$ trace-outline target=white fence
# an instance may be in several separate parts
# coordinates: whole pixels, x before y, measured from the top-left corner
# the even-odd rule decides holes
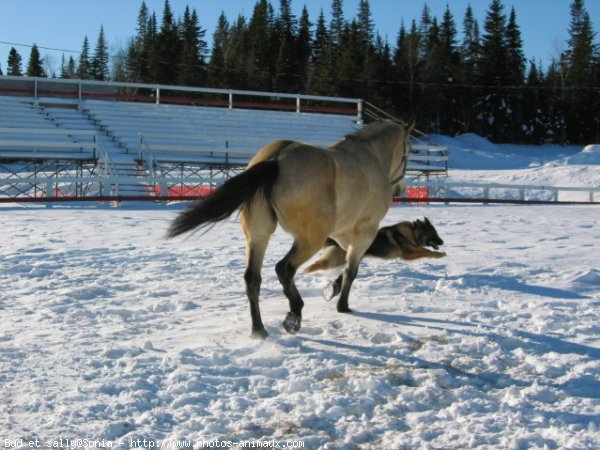
[[[428,199],[446,203],[465,202],[486,204],[496,201],[504,203],[566,202],[571,203],[600,203],[600,188],[497,184],[459,183],[443,183],[435,182],[415,185],[410,187],[426,187],[428,191]],[[116,176],[108,172],[102,172],[97,175],[85,178],[73,177],[21,178],[0,179],[0,189],[7,185],[13,186],[22,185],[36,186],[38,192],[45,193],[41,197],[31,198],[24,197],[8,198],[0,198],[0,202],[30,202],[35,201],[46,202],[71,200],[76,201],[99,200],[103,197],[110,197],[110,200],[119,200],[119,186],[131,183],[131,177]],[[166,193],[173,187],[182,186],[217,186],[226,180],[221,177],[217,178],[191,177],[178,178],[174,177],[163,177],[154,174],[141,179],[151,193],[157,192]],[[133,198],[129,196],[122,196],[122,200],[139,200],[158,201],[177,200],[177,197],[163,197],[163,195],[151,194]],[[62,197],[70,191],[69,186],[85,184],[91,187],[87,190],[89,195],[80,197],[70,196]]]

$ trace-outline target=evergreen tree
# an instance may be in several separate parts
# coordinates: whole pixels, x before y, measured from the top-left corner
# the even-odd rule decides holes
[[[275,62],[279,49],[279,37],[274,36],[274,22],[272,6],[267,0],[260,0],[256,2],[248,27],[247,36],[249,50],[247,72],[248,79],[254,80],[255,88],[259,90],[269,90],[271,87],[272,79],[275,66]]]
[[[422,11],[420,19],[419,26],[417,30],[421,37],[420,42],[421,46],[420,50],[422,58],[428,53],[428,38],[430,34],[430,29],[432,25],[432,19],[431,12],[429,6],[425,3]]]
[[[103,26],[101,26],[98,38],[93,57],[90,63],[92,79],[102,81],[106,81],[109,77],[109,57],[108,50],[105,38]]]
[[[152,46],[150,36],[151,21],[149,11],[144,0],[142,2],[137,19],[137,34],[134,38],[130,40],[127,51],[125,67],[126,77],[126,81],[145,82],[151,82],[150,56],[151,46]]]
[[[355,19],[346,25],[343,35],[339,51],[339,57],[336,63],[336,69],[339,74],[339,78],[340,90],[339,95],[351,97],[362,97],[361,92],[361,75],[363,68],[364,55],[362,49],[357,21]]]
[[[295,45],[295,56],[297,61],[296,65],[300,76],[300,83],[299,87],[301,92],[307,92],[309,84],[310,71],[311,49],[312,40],[311,33],[311,24],[308,11],[306,6],[304,6],[299,21],[298,33]]]
[[[330,41],[329,34],[325,22],[325,18],[323,10],[321,9],[317,22],[316,26],[314,42],[313,40],[312,45],[312,60],[314,65],[318,65],[324,52]]]
[[[45,77],[46,75],[43,68],[43,61],[40,55],[39,50],[36,44],[34,43],[31,49],[30,55],[27,67],[26,75],[32,77]]]
[[[21,56],[14,47],[11,47],[8,58],[7,63],[7,75],[16,76],[22,76],[22,58]]]
[[[425,62],[421,56],[421,43],[422,39],[417,27],[416,23],[413,19],[410,31],[403,36],[401,27],[398,40],[402,43],[397,49],[395,61],[400,82],[405,84],[408,88],[406,94],[400,93],[401,100],[396,101],[398,105],[403,105],[411,115],[415,113],[415,87]]]
[[[594,43],[595,36],[589,15],[585,8],[584,0],[573,0],[570,9],[571,18],[569,29],[568,49],[566,53],[566,58],[569,68],[569,78],[570,84],[577,86],[583,85],[590,81],[593,57],[596,49]]]
[[[165,0],[160,31],[157,36],[156,62],[155,71],[156,69],[155,82],[162,84],[176,84],[178,79],[181,50],[179,32],[170,4],[169,0]]]
[[[230,27],[224,12],[221,12],[213,36],[213,41],[210,61],[208,67],[207,80],[207,84],[213,87],[222,88],[227,87],[225,83],[226,79],[225,74],[225,55],[227,48]]]
[[[311,91],[316,94],[323,95],[334,95],[337,91],[337,73],[334,66],[335,58],[335,50],[330,33],[326,28],[324,14],[321,9],[315,33],[315,39],[313,45],[313,79],[311,85]]]
[[[225,63],[226,85],[232,88],[243,89],[252,87],[251,80],[246,77],[248,62],[248,54],[249,48],[247,40],[247,33],[248,31],[245,17],[240,15],[233,24],[230,30],[225,56]]]
[[[363,45],[372,45],[374,38],[374,26],[370,9],[370,5],[368,0],[360,0],[357,18],[358,31],[360,36],[363,41]]]
[[[342,36],[344,32],[346,23],[344,19],[343,8],[343,0],[332,0],[331,13],[332,18],[330,24],[330,36],[331,42],[334,47],[340,47],[342,40]]]
[[[506,17],[503,12],[504,8],[500,0],[492,0],[485,20],[484,27],[485,32],[483,36],[481,52],[481,75],[483,84],[490,86],[503,86],[507,84],[508,55],[506,43]]]
[[[199,86],[204,82],[205,62],[205,58],[207,44],[204,39],[205,31],[199,25],[196,10],[194,10],[190,13],[189,7],[186,6],[182,27],[182,42],[181,65],[178,80],[179,84],[191,86]]]
[[[66,63],[65,60],[64,53],[62,57],[61,72],[60,78],[71,79],[76,78],[77,74],[76,64],[74,59],[71,55]]]
[[[506,30],[506,39],[508,70],[507,77],[507,81],[509,85],[519,86],[524,83],[525,69],[525,58],[523,52],[523,46],[520,29],[517,23],[515,10],[513,6],[510,14],[508,24]]]
[[[463,21],[463,39],[461,47],[462,71],[462,81],[467,84],[474,84],[478,78],[481,58],[481,47],[478,23],[474,16],[471,6],[468,5]]]
[[[91,79],[91,67],[89,53],[89,44],[87,36],[85,36],[83,41],[82,50],[80,54],[79,59],[77,71],[77,78],[82,80]]]
[[[294,53],[296,37],[295,22],[291,9],[291,0],[280,0],[280,5],[279,16],[276,25],[275,32],[279,39],[279,45],[275,69],[274,88],[279,91],[286,92],[298,92],[300,88],[301,82],[296,59]]]

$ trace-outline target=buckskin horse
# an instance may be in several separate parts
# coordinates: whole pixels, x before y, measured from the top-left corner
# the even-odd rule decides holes
[[[241,224],[246,242],[246,268],[244,276],[252,321],[252,336],[262,338],[268,335],[262,322],[259,305],[262,265],[268,243],[278,224],[294,238],[292,247],[283,259],[277,263],[275,270],[291,307],[283,323],[284,330],[292,334],[300,330],[304,303],[293,279],[297,270],[322,248],[327,238],[333,238],[346,252],[346,263],[337,310],[342,313],[350,313],[348,298],[352,284],[357,274],[359,262],[377,234],[379,224],[389,209],[394,186],[403,182],[410,150],[410,134],[414,126],[385,120],[376,122],[362,128],[328,148],[322,148],[294,141],[278,140],[261,149],[252,159],[244,172],[227,180],[210,196],[200,200],[177,216],[167,231],[167,237],[171,238],[198,228],[208,227],[229,217],[239,208]]]

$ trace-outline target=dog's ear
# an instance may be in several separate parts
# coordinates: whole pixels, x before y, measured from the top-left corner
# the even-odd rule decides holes
[[[426,217],[424,217],[425,221],[425,223],[429,224],[430,226],[431,224],[430,220]]]

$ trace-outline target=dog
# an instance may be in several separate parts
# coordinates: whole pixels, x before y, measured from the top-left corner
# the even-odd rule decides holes
[[[401,222],[394,225],[380,228],[373,242],[363,256],[384,259],[394,259],[398,258],[409,261],[424,258],[441,258],[446,256],[445,252],[432,251],[425,247],[430,247],[437,251],[444,242],[439,236],[433,224],[425,216],[424,220],[408,221]],[[306,273],[339,267],[345,264],[346,251],[332,239],[326,239],[323,256],[304,271]],[[329,300],[338,295],[341,289],[342,274],[325,289],[323,294]]]

